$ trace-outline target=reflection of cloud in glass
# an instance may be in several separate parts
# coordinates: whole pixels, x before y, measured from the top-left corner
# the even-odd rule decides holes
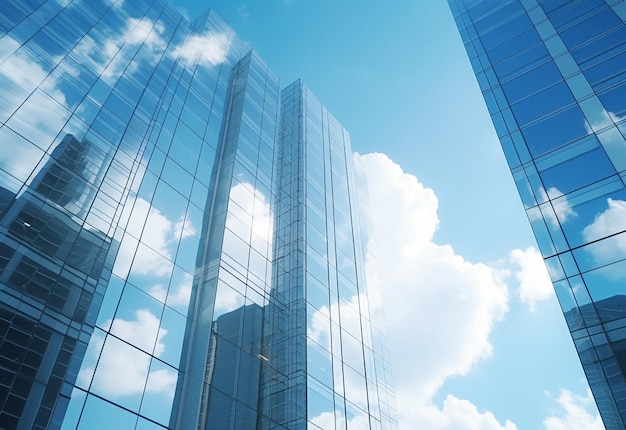
[[[307,336],[330,351],[331,348],[330,341],[329,310],[327,306],[322,306],[321,309],[315,311],[311,317],[311,320],[307,328]],[[332,305],[336,307],[336,304]]]
[[[559,227],[559,222],[563,223],[576,216],[576,213],[567,199],[562,192],[555,187],[550,187],[547,191],[541,186],[538,191],[539,196],[538,197],[539,204],[542,204],[551,201],[554,211],[546,210],[543,211],[543,215],[553,227]],[[529,211],[528,214],[531,221],[535,221],[542,218],[542,214],[540,211]]]
[[[166,42],[162,39],[161,35],[164,31],[164,26],[160,23],[156,23],[146,18],[142,19],[130,18],[126,22],[126,27],[120,35],[114,38],[107,40],[104,45],[104,52],[109,58],[113,58],[102,74],[102,78],[113,81],[117,79],[124,71],[132,54],[135,54],[131,50],[141,45],[149,52],[147,58],[152,64],[156,64],[166,47]],[[132,62],[129,69],[126,73],[132,73],[138,66],[137,62]]]
[[[77,44],[73,50],[78,58],[86,65],[88,69],[93,71],[106,81],[110,83],[115,82],[128,66],[126,73],[132,73],[139,65],[135,62],[129,63],[134,56],[136,48],[143,45],[150,55],[141,58],[146,58],[153,64],[157,63],[167,45],[161,36],[165,27],[160,23],[155,23],[147,18],[142,19],[128,18],[123,29],[119,34],[109,34],[106,41],[98,43],[89,35],[85,35]],[[77,76],[79,72],[66,65],[62,70],[72,76]]]
[[[264,194],[249,183],[239,183],[232,187],[230,194],[230,201],[236,203],[236,205],[229,204],[229,212],[236,216],[239,220],[248,220],[252,215],[252,233],[262,238],[272,238],[273,220],[268,199]],[[226,226],[234,232],[242,237],[247,237],[243,231],[239,231],[237,226],[229,216],[226,222]]]
[[[169,306],[180,307],[186,307],[189,302],[192,286],[193,279],[192,275],[185,273],[182,281],[177,286],[171,286],[172,291],[168,294],[166,287],[160,284],[154,286],[149,289],[148,293],[152,296],[160,301],[165,303],[167,298],[167,303]]]
[[[139,65],[133,58],[137,48],[141,47],[146,55],[137,58],[145,58],[152,64],[156,64],[160,59],[167,48],[167,43],[162,36],[165,31],[164,24],[147,19],[127,18],[124,27],[118,34],[110,34],[104,44],[98,43],[89,35],[84,36],[74,49],[83,63],[87,64],[89,69],[94,71],[110,83],[115,82],[123,73],[132,74]],[[225,34],[218,34],[208,31],[202,34],[189,34],[182,43],[173,47],[170,53],[170,57],[175,60],[180,60],[187,66],[195,64],[207,66],[215,66],[225,62],[230,45],[229,37]],[[118,1],[115,6],[119,6],[124,2]]]
[[[172,55],[174,58],[182,60],[187,65],[197,64],[208,66],[215,66],[225,62],[230,45],[229,37],[225,34],[216,34],[208,31],[199,35],[191,34],[187,36],[183,43],[179,45],[173,50]]]
[[[224,314],[239,308],[244,305],[244,296],[238,292],[224,284],[220,284],[216,294],[214,310],[214,321],[218,317]],[[256,303],[258,304],[262,306],[262,303]]]
[[[360,321],[360,316],[357,310],[359,305],[359,299],[364,297],[355,295],[351,299],[349,303],[342,301],[331,303],[330,315],[339,315],[342,331],[342,356],[343,362],[363,372],[363,352],[360,341],[361,326]],[[322,305],[321,309],[315,311],[310,317],[307,328],[307,336],[314,341],[321,345],[327,350],[331,350],[330,318],[328,307]],[[350,393],[350,401],[362,407],[367,408],[367,396],[364,376],[351,369],[345,368],[343,375],[343,381],[335,381],[339,385],[345,384],[346,393]],[[339,373],[334,376],[342,375]],[[353,340],[351,335],[355,336]]]
[[[97,371],[93,379],[92,388],[105,395],[117,397],[143,393],[147,375],[152,382],[146,387],[147,391],[166,393],[171,392],[175,386],[177,375],[173,370],[163,369],[149,372],[150,362],[150,356],[113,337],[109,336],[105,344],[103,336],[94,335],[92,341],[96,346],[91,351],[103,351],[96,368],[83,368],[78,375],[80,385],[87,386],[96,369]],[[120,338],[146,351],[154,351],[154,356],[159,357],[165,351],[164,337],[168,332],[164,328],[159,329],[159,319],[148,310],[140,309],[135,312],[135,319],[128,321],[119,318],[106,322],[105,326],[111,326],[111,332]]]
[[[620,200],[614,200],[610,198],[607,199],[608,207],[605,211],[598,214],[592,223],[584,228],[582,234],[586,242],[590,242],[604,238],[607,238],[593,245],[592,252],[598,261],[611,262],[626,256],[626,234],[619,234],[612,237],[607,237],[626,230],[626,201]]]
[[[589,134],[596,132],[608,127],[613,126],[625,118],[615,115],[614,113],[603,110],[598,116],[595,121],[590,121],[590,124],[585,123],[585,128]],[[620,140],[623,140],[622,136],[616,128],[612,131],[618,134]]]
[[[233,240],[227,235],[224,241],[224,251],[232,258],[245,266],[250,274],[254,275],[253,282],[264,284],[269,282],[267,268],[268,262],[271,258],[271,243],[273,231],[273,218],[270,206],[269,200],[264,194],[249,183],[238,183],[230,189],[230,200],[228,208],[229,213],[226,222],[226,227],[242,240]]]
[[[330,335],[328,321],[331,315],[340,315],[342,329],[357,337],[360,335],[361,331],[359,308],[359,300],[366,300],[364,295],[356,295],[351,298],[349,303],[342,300],[339,302],[332,302],[330,311],[327,306],[323,306],[318,310],[315,311],[311,317],[311,321],[307,330],[308,337],[330,350]]]
[[[170,273],[173,259],[173,250],[179,239],[182,240],[196,233],[195,227],[182,215],[175,223],[168,218],[142,198],[136,198],[134,205],[134,212],[140,214],[147,214],[147,218],[143,216],[131,217],[127,230],[139,235],[141,232],[141,241],[155,252],[137,252],[137,241],[127,234],[123,240],[114,266],[113,272],[119,276],[125,279],[132,262],[134,273],[142,275],[164,276]],[[171,264],[163,264],[163,256],[169,260]]]
[[[626,140],[616,125],[625,119],[626,116],[620,116],[602,109],[593,120],[589,120],[589,124],[585,124],[586,131],[590,134],[595,132],[598,138],[611,161],[617,170],[620,171],[626,168],[626,158],[624,155],[626,148]]]
[[[0,45],[0,59],[4,59],[0,64],[0,117],[0,121],[5,121],[16,109],[17,111],[7,124],[23,136],[43,149],[47,149],[59,132],[63,129],[69,116],[65,95],[59,88],[58,82],[51,78],[46,79],[48,73],[28,51],[19,48],[21,44],[9,36],[5,36]],[[0,146],[0,167],[19,179],[24,181],[29,176],[40,157],[40,153],[25,146],[13,144]]]
[[[334,412],[324,412],[310,420],[312,423],[322,429],[330,429],[335,428],[335,422],[337,422],[337,428],[344,427],[345,418],[339,414],[336,421]],[[366,430],[370,429],[369,418],[365,415],[358,415],[347,422],[348,427],[347,428],[351,430]]]

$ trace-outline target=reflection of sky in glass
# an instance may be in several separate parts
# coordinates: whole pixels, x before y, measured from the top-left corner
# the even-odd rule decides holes
[[[584,2],[575,4],[533,6],[526,2],[508,2],[508,13],[495,12],[487,19],[478,18],[479,5],[466,7],[463,2],[450,0],[451,5],[465,41],[474,40],[468,51],[508,160],[542,254],[546,262],[573,338],[607,428],[623,428],[622,407],[626,380],[613,375],[625,373],[626,361],[622,358],[626,347],[623,331],[624,305],[623,284],[626,249],[626,194],[621,174],[626,166],[626,141],[624,137],[623,54],[618,46],[626,33],[620,8],[602,3]],[[574,22],[563,18],[567,15],[579,17]]]
[[[89,165],[85,168],[84,183],[94,187],[63,208],[86,223],[84,229],[104,232],[114,238],[117,249],[109,257],[110,280],[98,309],[92,309],[96,323],[78,373],[63,428],[162,428],[168,425],[183,347],[183,335],[192,316],[189,312],[202,267],[196,267],[198,251],[204,249],[211,211],[224,209],[223,242],[212,244],[221,252],[211,320],[245,307],[267,307],[272,294],[274,247],[274,143],[278,131],[279,81],[253,53],[240,99],[237,125],[227,137],[237,150],[228,172],[227,201],[222,207],[211,199],[216,191],[214,165],[223,145],[220,136],[226,114],[230,67],[244,53],[240,43],[212,13],[189,27],[171,7],[128,0],[107,3],[47,2],[51,19],[44,31],[34,31],[31,23],[19,24],[16,31],[4,37],[0,46],[0,104],[0,170],[0,182],[13,193],[32,183],[67,135],[89,145]],[[306,253],[308,320],[298,327],[309,350],[309,418],[323,429],[337,420],[357,429],[367,420],[366,371],[373,373],[373,364],[363,362],[363,356],[374,357],[371,340],[364,345],[361,329],[370,328],[368,302],[363,295],[361,256],[355,254],[354,205],[346,169],[349,140],[346,131],[308,91],[305,104],[310,112],[306,180],[312,184],[306,196],[293,195],[294,203],[303,204],[296,223],[303,223],[302,214],[310,218],[310,246],[298,250]],[[301,279],[293,296],[304,295]],[[42,10],[33,11],[32,19],[42,20]],[[246,353],[255,364],[261,354]]]
[[[157,81],[168,79],[168,68],[177,60],[190,67],[214,68],[226,61],[232,44],[230,36],[206,30],[184,38],[184,26],[173,40],[176,14],[164,15],[160,21],[126,15],[123,1],[108,9],[95,4],[76,7],[74,1],[65,8],[50,1],[49,7],[60,12],[47,26],[47,33],[62,35],[63,45],[59,45],[39,32],[22,47],[23,41],[7,36],[0,46],[0,85],[4,90],[0,99],[0,117],[5,126],[0,128],[0,176],[3,186],[14,193],[47,163],[50,154],[66,134],[73,133],[79,139],[87,138],[94,147],[109,148],[120,145],[102,186],[102,197],[97,197],[87,219],[93,229],[107,231],[117,213],[115,206],[127,199],[124,190],[134,178],[134,172],[146,173],[132,160],[145,149],[144,134],[149,133],[148,120],[153,115],[161,86]],[[132,194],[125,203],[134,210],[128,220],[127,234],[118,234],[122,242],[97,321],[98,328],[91,338],[77,384],[165,425],[168,421],[179,358],[189,299],[207,189],[208,180],[217,141],[203,142],[204,126],[193,116],[209,114],[207,101],[197,97],[185,108],[180,125],[175,130],[173,150],[166,155],[160,150],[149,150],[148,168],[162,177],[149,188],[137,185],[140,195]],[[129,428],[137,418],[95,397],[76,391],[71,400],[65,427],[73,429],[84,405],[80,428]],[[76,21],[87,31],[99,18],[105,17],[82,38],[67,30],[63,20]],[[154,71],[155,85],[149,84],[146,92],[135,82],[149,82]],[[140,428],[155,428],[147,421],[141,420]],[[196,167],[205,169],[195,182]],[[95,164],[94,171],[107,171]],[[89,7],[95,7],[91,14],[85,13]],[[259,276],[265,277],[264,267]]]

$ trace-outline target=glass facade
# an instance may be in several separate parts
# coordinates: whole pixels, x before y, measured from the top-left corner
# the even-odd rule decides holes
[[[349,134],[299,80],[281,91],[279,78],[210,10],[190,23],[163,0],[44,1],[6,0],[0,9],[0,425],[7,429],[363,429],[397,428],[389,360],[381,330],[379,295],[366,286],[362,232],[353,177]]]
[[[578,353],[603,420],[607,429],[626,429],[626,51],[626,2],[614,0],[448,0],[527,214],[552,280]]]

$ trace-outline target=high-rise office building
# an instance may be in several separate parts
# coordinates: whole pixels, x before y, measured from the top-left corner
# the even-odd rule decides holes
[[[389,429],[397,427],[389,363],[381,330],[378,296],[367,289],[364,273],[363,239],[353,178],[349,134],[299,80],[282,90],[278,79],[211,10],[190,23],[164,0],[44,1],[6,0],[0,10],[0,427],[8,429]]]
[[[607,429],[626,429],[626,79],[626,2],[619,0],[448,0],[527,214],[552,280],[567,323],[601,415]]]

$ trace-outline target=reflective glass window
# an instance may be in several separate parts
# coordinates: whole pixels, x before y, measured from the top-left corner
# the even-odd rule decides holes
[[[519,125],[522,126],[538,119],[548,114],[573,103],[574,99],[566,83],[562,82],[544,89],[530,97],[510,106],[513,111]]]
[[[536,157],[588,133],[586,127],[586,121],[579,107],[573,106],[567,109],[538,122],[521,130],[526,140],[529,149],[532,155]]]
[[[508,102],[512,104],[530,95],[562,80],[562,76],[556,66],[553,62],[548,62],[508,82],[503,83],[502,87],[507,97]]]

